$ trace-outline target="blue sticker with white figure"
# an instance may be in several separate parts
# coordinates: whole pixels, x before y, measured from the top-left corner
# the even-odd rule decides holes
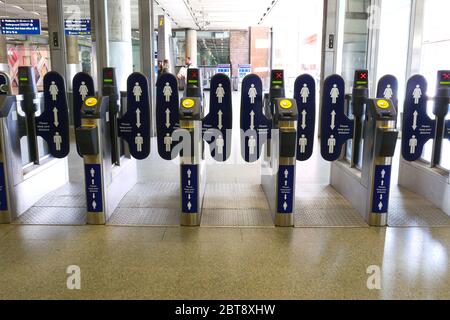
[[[241,141],[243,142],[241,145],[241,153],[242,157],[246,162],[251,163],[257,161],[260,157],[264,143],[271,137],[272,122],[263,115],[263,87],[261,78],[258,75],[250,74],[243,79],[241,93]]]
[[[102,183],[102,179],[101,164],[85,164],[85,186],[86,190],[87,210],[89,212],[98,213],[103,212],[103,202]]]
[[[392,166],[386,166],[380,165],[375,167],[375,173],[372,206],[372,213],[383,214],[388,212],[390,192],[391,172]]]
[[[354,125],[353,121],[348,118],[345,113],[345,83],[343,78],[338,75],[334,75],[327,78],[324,83],[323,92],[321,132],[321,153],[324,160],[332,162],[338,160],[341,154],[342,148],[347,141],[353,138]]]
[[[198,176],[198,165],[181,165],[181,173],[182,211],[183,213],[188,214],[198,213],[198,199],[199,195]]]
[[[228,76],[224,74],[216,74],[211,79],[210,89],[211,87],[209,114],[203,119],[203,127],[204,139],[209,143],[211,150],[211,155],[217,162],[224,162],[231,156],[231,147],[232,141],[231,137],[232,123],[232,97],[231,82]],[[214,143],[215,147],[211,147]]]
[[[295,170],[295,166],[291,165],[285,166],[287,165],[279,165],[278,182],[278,205],[277,212],[283,214],[289,214],[293,213],[294,201],[295,196],[294,192],[295,192],[294,186]]]
[[[174,141],[172,137],[175,130],[179,128],[179,100],[178,83],[177,78],[173,75],[168,73],[160,76],[156,85],[156,118],[157,132],[158,152],[161,158],[165,160],[172,160],[178,156],[178,154],[173,154],[172,151],[179,142]]]
[[[422,75],[415,75],[408,81],[405,99],[402,132],[402,155],[405,160],[410,162],[415,161],[421,158],[425,144],[430,140],[434,139],[436,130],[436,122],[430,118],[427,113],[427,104],[428,100],[427,93],[427,81]]]
[[[7,190],[6,181],[6,177],[4,167],[4,163],[0,163],[0,211],[4,211],[8,210]]]
[[[66,90],[64,78],[56,72],[47,72],[44,78],[44,109],[42,113],[35,121],[36,123],[37,135],[43,138],[46,142],[52,156],[56,158],[64,158],[69,154],[70,148],[69,125],[69,116],[68,105],[66,95]]]
[[[306,74],[300,76],[296,79],[294,93],[294,98],[297,103],[299,115],[298,121],[297,138],[297,161],[307,161],[312,156],[314,148],[315,121],[316,115],[316,86],[314,78],[311,76]]]
[[[119,128],[119,136],[127,142],[130,149],[130,153],[135,159],[140,160],[146,159],[150,153],[150,128],[151,120],[150,103],[148,81],[144,74],[138,73],[132,73],[127,80],[127,112],[118,120]]]

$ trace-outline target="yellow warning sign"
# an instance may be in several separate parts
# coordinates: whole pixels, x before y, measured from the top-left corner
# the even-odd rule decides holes
[[[285,109],[289,109],[292,108],[292,104],[293,105],[291,101],[289,100],[282,100],[280,103],[281,108]]]
[[[92,107],[96,105],[97,105],[98,101],[96,98],[88,98],[85,102],[85,103],[88,107]]]
[[[390,103],[386,100],[378,100],[377,102],[377,106],[382,109],[388,109],[390,107]]]
[[[195,101],[191,99],[185,99],[184,101],[183,99],[182,105],[184,108],[189,109],[193,108],[195,104]]]

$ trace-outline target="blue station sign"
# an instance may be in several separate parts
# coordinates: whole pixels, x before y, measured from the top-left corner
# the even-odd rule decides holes
[[[1,34],[6,35],[41,35],[41,23],[39,19],[0,19],[0,26]]]
[[[66,19],[65,22],[65,34],[68,36],[82,36],[91,35],[91,20],[89,19]]]

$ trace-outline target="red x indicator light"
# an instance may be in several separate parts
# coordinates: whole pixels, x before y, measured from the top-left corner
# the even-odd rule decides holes
[[[282,79],[283,77],[283,73],[279,72],[277,72],[276,75],[276,79]]]
[[[367,79],[367,73],[361,73],[360,75],[360,79]]]
[[[446,73],[442,74],[443,81],[444,80],[450,80],[450,73]]]

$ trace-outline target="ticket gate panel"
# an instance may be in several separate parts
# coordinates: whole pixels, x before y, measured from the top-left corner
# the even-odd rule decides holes
[[[210,89],[211,88],[209,113],[203,120],[203,125],[204,139],[210,144],[211,155],[216,161],[221,162],[227,161],[231,154],[232,142],[231,129],[232,131],[232,99],[231,82],[228,76],[224,74],[216,74],[211,79]]]
[[[402,140],[402,155],[405,160],[410,162],[415,161],[421,158],[425,144],[435,137],[436,126],[434,121],[427,115],[427,109],[428,95],[427,97],[428,84],[425,78],[420,75],[415,75],[408,81],[404,106]]]
[[[264,145],[270,137],[272,126],[271,120],[267,119],[263,113],[263,87],[261,78],[253,73],[245,77],[242,82],[241,97],[241,117],[240,121],[241,125],[241,141],[245,142],[241,146],[241,153],[242,157],[246,162],[251,163],[257,161],[260,157]]]
[[[172,139],[173,132],[180,127],[179,118],[179,95],[177,78],[171,74],[164,74],[159,77],[156,87],[156,119],[157,129],[158,151],[161,158],[165,160],[173,160],[179,155],[173,152],[172,152],[178,143]]]
[[[39,117],[36,118],[37,135],[42,137],[47,143],[50,153],[53,157],[61,159],[68,156],[70,149],[69,124],[69,114],[65,87],[65,82],[62,76],[55,72],[48,72],[44,78],[44,95],[45,105],[44,110]]]
[[[321,153],[324,160],[332,162],[338,160],[341,156],[342,148],[347,141],[353,138],[354,124],[346,115],[344,109],[345,99],[345,83],[343,78],[338,75],[332,75],[326,79],[324,83],[322,105],[321,111],[322,115],[321,128]]]
[[[299,115],[297,133],[297,142],[298,146],[297,151],[297,161],[306,161],[311,158],[314,149],[315,131],[316,107],[316,86],[314,78],[311,76],[306,74],[298,77],[295,82],[294,93],[294,98],[297,104]]]
[[[73,107],[72,116],[73,114],[74,127],[77,128],[81,126],[81,110],[84,102],[86,98],[95,95],[95,90],[93,78],[88,74],[84,72],[80,72],[75,75],[72,82],[73,94]],[[79,150],[77,144],[77,150],[79,155],[82,156]]]
[[[436,93],[435,95],[433,113],[435,116],[435,134],[432,153],[431,168],[441,164],[442,149],[442,145],[445,134],[446,123],[445,119],[449,111],[450,97],[450,71],[446,70],[447,71],[440,70],[438,72]]]
[[[140,160],[146,159],[150,153],[150,147],[151,143],[150,138],[150,131],[151,117],[148,80],[142,73],[134,73],[127,79],[127,112],[118,120],[119,126],[119,136],[127,142],[130,149],[130,153],[135,159]]]

